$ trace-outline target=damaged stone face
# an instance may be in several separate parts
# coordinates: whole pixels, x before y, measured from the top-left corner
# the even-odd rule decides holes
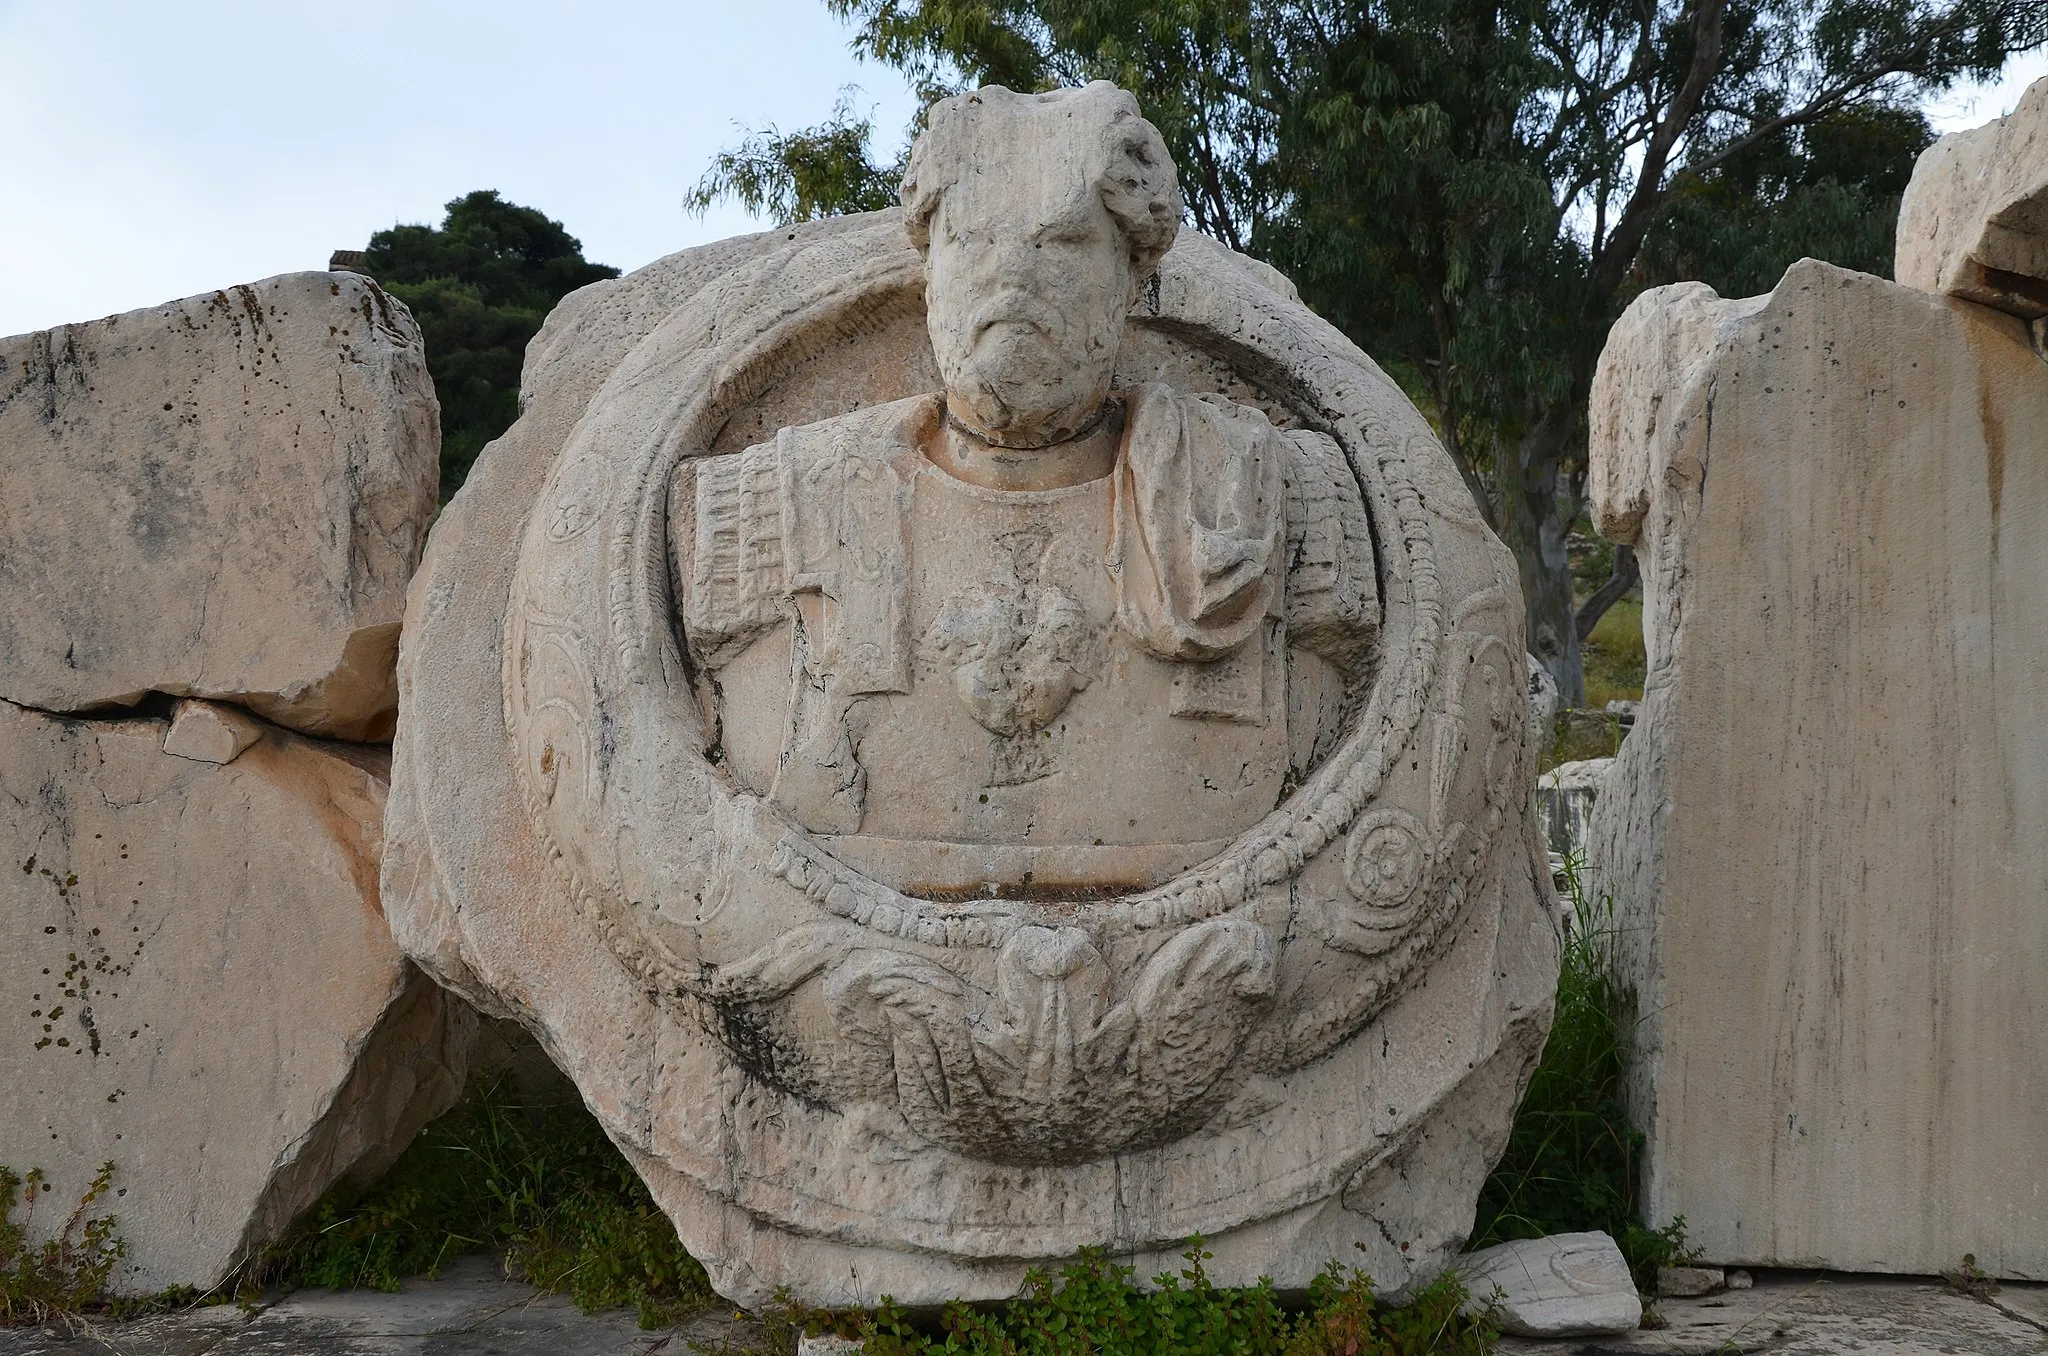
[[[809,1303],[926,1302],[1010,1294],[1028,1266],[1101,1244],[1152,1274],[1200,1232],[1220,1282],[1304,1285],[1333,1257],[1360,1264],[1396,1293],[1455,1254],[1548,1024],[1558,939],[1532,816],[1528,706],[1515,569],[1412,404],[1269,270],[1176,229],[1172,162],[1129,95],[1101,84],[1036,96],[989,89],[939,104],[904,182],[904,209],[713,245],[569,297],[530,349],[521,422],[483,456],[442,522],[409,599],[385,893],[402,946],[446,984],[533,1031],[636,1165],[724,1295],[753,1303],[785,1284]]]
[[[118,1294],[216,1285],[348,1172],[373,1173],[458,1095],[475,1016],[406,963],[391,939],[377,897],[387,754],[303,739],[272,727],[225,764],[164,751],[169,725],[161,719],[77,720],[0,705],[0,1165],[44,1169],[50,1185],[29,1221],[31,1242],[56,1232],[102,1161],[114,1162],[114,1192],[92,1211],[114,1216],[127,1251],[110,1283]]]
[[[394,662],[404,591],[436,499],[439,415],[417,328],[404,308],[359,274],[291,274],[89,323],[0,340],[0,629],[0,699],[63,713],[132,705],[151,691],[234,701],[306,734],[357,740],[387,739],[395,717]]]
[[[1593,806],[1590,895],[1613,894],[1624,975],[1637,989],[1632,1101],[1647,1138],[1644,1208],[1653,1223],[1681,1216],[1705,1262],[1935,1274],[1968,1252],[1992,1275],[2048,1279],[2048,1076],[2039,1017],[2048,1010],[2048,724],[2048,373],[2014,316],[1806,260],[1765,297],[1725,302],[1697,283],[1646,291],[1618,321],[1594,379],[1591,446],[1595,520],[1642,559],[1648,668],[1644,706]]]

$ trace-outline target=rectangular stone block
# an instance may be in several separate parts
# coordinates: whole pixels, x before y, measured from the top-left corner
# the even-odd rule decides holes
[[[1629,491],[1595,508],[1644,558],[1649,673],[1643,711],[1593,812],[1594,888],[1613,892],[1639,1009],[1633,1101],[1647,1140],[1646,1200],[1654,1224],[1682,1215],[1706,1262],[1928,1274],[1956,1266],[1966,1252],[1999,1277],[2048,1278],[2048,370],[2011,316],[1805,260],[1767,298],[1723,303],[1693,284],[1644,294],[1618,324],[1595,380],[1594,483]],[[1643,363],[1659,334],[1673,362]]]
[[[89,1213],[113,1216],[128,1250],[112,1278],[117,1292],[146,1294],[176,1285],[211,1288],[346,1174],[376,1172],[459,1093],[475,1016],[404,961],[386,928],[378,891],[388,755],[295,737],[273,727],[226,764],[164,752],[165,719],[77,720],[0,704],[0,1165],[49,1174],[29,1224],[32,1243],[60,1228],[101,1162],[114,1162],[113,1192]]]
[[[0,694],[0,699],[67,713],[132,704],[149,691],[233,700],[304,733],[356,740],[388,739],[396,717],[393,668],[405,589],[437,499],[439,416],[418,330],[409,313],[365,276],[301,272],[118,316],[0,340]]]

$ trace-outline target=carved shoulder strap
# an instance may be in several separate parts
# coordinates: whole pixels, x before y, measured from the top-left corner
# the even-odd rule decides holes
[[[1365,662],[1375,645],[1381,617],[1375,551],[1361,491],[1340,447],[1325,434],[1295,429],[1283,435],[1291,453],[1288,464],[1286,623],[1289,642],[1327,659],[1349,672]]]

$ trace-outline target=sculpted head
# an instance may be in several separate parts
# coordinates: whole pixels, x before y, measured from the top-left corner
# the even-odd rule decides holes
[[[952,414],[976,433],[1002,446],[1034,448],[1065,441],[1090,427],[1107,398],[1125,316],[1176,232],[1182,203],[1172,162],[1157,130],[1140,116],[1134,96],[1105,81],[1081,88],[1022,95],[996,85],[938,102],[912,153],[900,191],[911,237],[926,259],[928,326]]]

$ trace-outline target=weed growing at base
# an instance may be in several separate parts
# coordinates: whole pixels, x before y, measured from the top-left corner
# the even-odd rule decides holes
[[[406,1277],[434,1273],[448,1258],[479,1249],[501,1251],[509,1266],[542,1291],[567,1294],[586,1312],[625,1304],[637,1309],[642,1327],[668,1326],[712,1301],[708,1281],[634,1171],[580,1104],[529,1108],[515,1104],[501,1079],[481,1085],[460,1106],[427,1127],[386,1174],[368,1189],[338,1189],[266,1257],[256,1279],[288,1285],[395,1290]]]
[[[28,1229],[40,1202],[50,1191],[41,1171],[32,1168],[24,1177],[0,1165],[0,1326],[45,1324],[68,1320],[103,1303],[106,1284],[124,1250],[111,1217],[88,1218],[91,1210],[110,1189],[115,1166],[110,1162],[102,1166],[56,1235],[37,1246],[27,1242]],[[21,1219],[14,1218],[17,1202],[24,1208]]]
[[[1212,1285],[1202,1265],[1211,1255],[1194,1239],[1179,1275],[1161,1275],[1150,1290],[1133,1284],[1133,1268],[1113,1263],[1099,1250],[1087,1250],[1063,1269],[1056,1284],[1045,1271],[1030,1272],[1019,1294],[994,1311],[957,1304],[944,1309],[934,1333],[912,1323],[886,1299],[878,1311],[829,1314],[781,1307],[783,1324],[860,1339],[864,1356],[1483,1356],[1493,1350],[1500,1329],[1490,1310],[1469,1317],[1460,1313],[1467,1294],[1455,1276],[1444,1276],[1397,1309],[1380,1304],[1362,1272],[1345,1273],[1335,1262],[1312,1284],[1308,1309],[1290,1315],[1269,1283],[1229,1290]]]
[[[1602,1230],[1614,1237],[1645,1290],[1658,1266],[1685,1258],[1683,1218],[1653,1230],[1643,1224],[1638,1189],[1643,1136],[1629,1121],[1625,1102],[1627,1045],[1625,1035],[1635,1020],[1633,993],[1617,979],[1614,953],[1618,936],[1611,896],[1589,903],[1583,886],[1583,861],[1575,855],[1565,862],[1565,876],[1576,919],[1564,949],[1552,1031],[1511,1129],[1507,1150],[1481,1192],[1472,1247],[1566,1232]]]

